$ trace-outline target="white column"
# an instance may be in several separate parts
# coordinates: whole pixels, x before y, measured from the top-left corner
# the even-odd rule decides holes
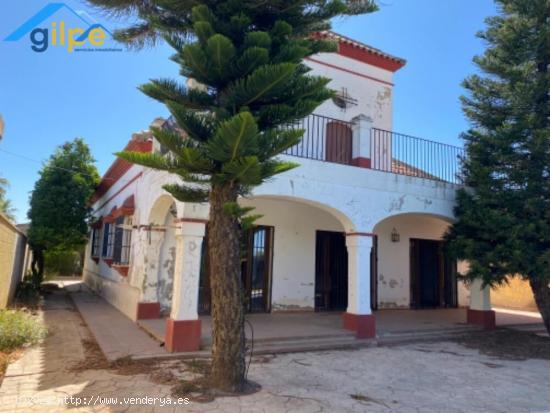
[[[352,156],[357,166],[370,167],[371,151],[371,129],[374,121],[369,117],[363,114],[360,114],[352,119],[352,134],[353,132]]]
[[[471,283],[470,290],[470,309],[474,310],[483,311],[491,311],[490,287],[482,287],[482,280],[476,279]]]
[[[348,234],[346,237],[346,243],[348,254],[348,304],[347,313],[359,315],[371,315],[371,274],[370,255],[373,242],[371,236],[360,234]]]
[[[158,268],[160,264],[160,251],[165,233],[164,231],[145,228],[140,233],[139,243],[136,245],[137,253],[134,254],[135,259],[143,259],[143,267],[136,266],[136,271],[133,272],[137,279],[131,281],[141,290],[140,302],[158,302]]]
[[[174,271],[174,276],[172,305],[170,317],[173,320],[198,320],[198,300],[201,260],[201,253],[203,240],[205,233],[205,223],[199,222],[187,222],[183,221],[182,226],[181,233],[176,234],[176,259]]]

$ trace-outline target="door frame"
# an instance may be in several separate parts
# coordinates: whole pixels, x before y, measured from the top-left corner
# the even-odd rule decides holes
[[[444,241],[436,239],[410,238],[409,245],[410,301],[410,308],[416,309],[431,308],[458,308],[458,281],[456,277],[457,272],[456,268],[457,264],[455,260],[447,256],[444,251]],[[436,254],[438,272],[436,281],[437,285],[437,301],[440,303],[435,307],[421,305],[421,284],[420,275],[417,270],[420,266],[420,256],[419,249],[422,242],[432,242],[438,244],[438,250]],[[450,298],[450,302],[446,301]]]
[[[267,233],[266,242],[267,257],[266,264],[267,273],[264,285],[264,299],[265,313],[271,312],[272,294],[272,285],[274,242],[274,234],[275,230],[274,226],[258,225],[251,228],[246,235],[247,239],[246,260],[250,260],[252,253],[253,230],[260,227],[268,229]],[[201,266],[199,279],[198,308],[197,310],[199,315],[207,315],[211,314],[211,293],[209,272],[210,270],[208,250],[208,227],[207,225],[206,233],[202,243],[201,258]],[[251,266],[247,264],[246,270],[247,272],[246,277],[247,285],[243,284],[245,298],[250,296],[250,290]],[[248,313],[251,311],[249,307],[244,310]],[[241,258],[241,265],[244,259],[245,258]]]
[[[338,231],[316,230],[315,235],[315,268],[314,299],[314,311],[318,312],[331,311],[347,311],[347,306],[349,282],[348,278],[349,274],[347,255],[347,249],[345,245],[345,233]],[[342,236],[344,240],[344,249],[346,254],[345,267],[346,265],[345,282],[345,292],[344,296],[345,304],[342,308],[329,308],[330,304],[330,299],[326,300],[326,293],[323,306],[317,305],[318,285],[321,276],[319,272],[320,270],[319,266],[321,257],[319,255],[319,240],[321,234],[337,234]],[[331,280],[329,279],[323,279],[323,283],[325,284]],[[329,301],[328,305],[326,301]]]
[[[246,233],[247,242],[246,258],[242,258],[240,262],[247,261],[245,279],[243,284],[245,297],[250,300],[251,296],[251,289],[252,267],[250,264],[253,256],[254,242],[254,231],[257,229],[265,229],[266,231],[265,247],[266,255],[266,262],[265,266],[267,274],[264,274],[264,286],[263,290],[264,304],[264,310],[255,312],[262,313],[267,313],[271,312],[272,294],[273,253],[274,237],[274,226],[262,225],[255,225]],[[250,301],[246,310],[246,311],[250,313]]]

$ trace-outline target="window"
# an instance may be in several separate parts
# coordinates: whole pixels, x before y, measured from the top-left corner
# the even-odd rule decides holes
[[[101,233],[101,228],[93,228],[92,231],[92,241],[91,256],[94,257],[99,257],[100,253]]]
[[[115,222],[114,238],[113,255],[113,263],[120,265],[128,265],[129,263],[131,242],[132,228],[132,218],[128,216],[120,216]]]
[[[115,226],[111,223],[105,223],[103,230],[103,240],[102,257],[110,259],[113,257],[114,235]]]

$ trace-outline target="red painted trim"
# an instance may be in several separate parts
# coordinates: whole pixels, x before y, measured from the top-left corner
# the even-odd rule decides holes
[[[170,352],[181,352],[196,351],[200,349],[201,333],[201,320],[174,320],[169,317],[166,321],[165,343],[166,349]]]
[[[175,220],[174,219],[174,223],[202,223],[207,224],[209,220],[205,219],[193,218],[180,218]]]
[[[97,264],[99,263],[100,259],[99,257],[91,257],[92,260]]]
[[[496,316],[495,312],[491,310],[487,311],[470,309],[468,307],[467,312],[467,324],[473,324],[482,326],[485,330],[492,330],[496,328]]]
[[[114,194],[110,197],[100,206],[96,209],[96,211],[102,208],[106,205],[119,194],[135,181],[143,175],[143,172],[140,172],[132,178],[121,188]]]
[[[354,71],[341,67],[328,63],[309,57],[306,57],[305,60],[308,60],[318,64],[322,65],[338,70],[355,75],[371,80],[387,85],[392,86],[393,88],[394,84],[383,80],[367,75]]]
[[[110,267],[111,267],[113,263],[113,259],[111,258],[103,258],[103,261]]]
[[[375,233],[365,232],[351,232],[344,235],[349,236],[364,236],[375,237],[376,235]]]
[[[104,175],[94,194],[92,196],[90,202],[92,204],[98,200],[104,195],[105,195],[112,186],[131,168],[133,164],[118,157],[112,164]],[[131,140],[124,149],[126,151],[130,151],[146,153],[152,152],[153,144],[152,140],[145,141]]]
[[[129,266],[127,265],[123,265],[113,264],[112,266],[121,276],[126,277],[128,276],[129,268]]]
[[[365,168],[371,169],[371,160],[370,158],[358,157],[353,159],[352,160],[352,164],[355,166]]]
[[[407,62],[403,59],[390,55],[368,45],[334,32],[328,31],[324,31],[315,33],[314,33],[312,37],[320,39],[328,39],[336,41],[338,44],[338,49],[337,53],[343,56],[347,57],[387,70],[394,72],[403,67]]]
[[[339,42],[338,54],[356,60],[393,72],[395,72],[404,66],[405,63],[388,58],[364,49],[355,45],[343,42]]]
[[[346,312],[342,314],[343,328],[351,331],[355,332],[357,339],[376,338],[375,316],[373,314],[365,315],[360,315]]]
[[[151,319],[155,319],[160,318],[160,303],[156,302],[139,302],[137,306],[136,313],[136,320]]]

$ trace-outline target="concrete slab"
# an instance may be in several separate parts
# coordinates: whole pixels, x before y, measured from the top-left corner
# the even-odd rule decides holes
[[[131,356],[151,357],[157,355],[167,354],[166,350],[160,346],[158,342],[152,338],[137,325],[114,307],[109,304],[102,298],[87,291],[72,292],[70,295],[82,317],[92,333],[98,344],[108,360],[112,361],[122,357]]]

